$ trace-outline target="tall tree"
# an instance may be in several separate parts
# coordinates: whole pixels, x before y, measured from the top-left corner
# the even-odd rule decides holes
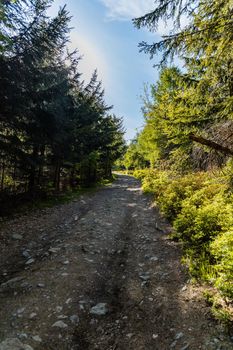
[[[18,0],[14,2],[5,1],[2,14],[5,19],[2,25],[2,31],[7,39],[2,46],[0,54],[0,124],[1,128],[0,135],[1,190],[6,190],[15,192],[28,190],[32,193],[42,188],[46,190],[52,187],[59,190],[62,184],[68,182],[70,186],[96,181],[99,177],[110,173],[110,167],[115,156],[121,153],[123,140],[121,123],[117,118],[109,116],[110,107],[105,103],[102,85],[98,78],[97,71],[93,72],[90,82],[86,84],[82,81],[79,66],[80,56],[76,51],[70,53],[67,49],[67,43],[69,39],[69,24],[70,16],[65,7],[61,8],[55,18],[49,18],[46,11],[51,4],[51,0]]]
[[[224,140],[216,142],[216,140],[207,138],[210,136],[209,130],[218,123],[220,129],[223,122],[232,119],[233,115],[232,79],[233,67],[233,58],[232,41],[233,35],[232,26],[233,10],[231,0],[225,0],[219,1],[211,0],[197,1],[189,0],[183,1],[179,0],[173,1],[168,1],[158,0],[154,11],[134,20],[134,24],[139,28],[146,26],[152,31],[157,28],[159,20],[172,21],[173,25],[171,34],[163,37],[161,41],[151,44],[144,42],[140,44],[141,49],[152,56],[159,51],[163,51],[163,57],[160,63],[162,67],[167,61],[169,57],[172,58],[177,55],[185,62],[185,70],[183,74],[183,84],[180,88],[180,94],[178,94],[176,101],[181,100],[175,114],[180,122],[180,126],[181,132],[185,125],[185,133],[191,140],[207,145],[212,148],[225,153],[232,154],[232,149],[225,146]],[[186,20],[187,24],[184,28],[181,23],[184,16]]]

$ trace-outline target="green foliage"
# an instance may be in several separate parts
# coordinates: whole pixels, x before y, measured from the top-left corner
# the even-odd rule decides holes
[[[158,161],[166,161],[167,168],[185,172],[194,168],[198,170],[205,170],[209,165],[213,165],[213,153],[215,157],[215,165],[219,163],[217,151],[223,152],[222,164],[226,161],[226,155],[232,155],[232,130],[223,128],[224,123],[232,121],[233,115],[233,79],[232,14],[232,7],[231,0],[223,0],[219,1],[209,0],[198,2],[191,0],[170,0],[166,1],[158,0],[151,12],[133,21],[137,28],[147,27],[152,31],[156,30],[160,21],[170,21],[169,27],[172,31],[160,41],[151,44],[141,43],[141,49],[152,56],[160,51],[164,52],[160,66],[161,70],[158,82],[151,86],[150,95],[146,90],[143,109],[145,121],[145,127],[137,137],[138,152],[142,152],[152,167],[158,166]],[[182,71],[175,67],[166,67],[165,62],[177,55],[184,63]],[[183,14],[187,23],[185,27],[181,25]],[[195,152],[200,147],[203,152]],[[207,159],[210,152],[211,162]],[[198,148],[194,142],[199,143]],[[204,155],[204,160],[200,154]]]
[[[143,189],[147,192],[154,193],[156,201],[164,214],[173,224],[175,231],[174,237],[184,243],[183,244],[185,256],[184,261],[189,267],[190,273],[196,278],[200,278],[213,284],[223,297],[233,298],[233,204],[232,195],[229,190],[227,168],[226,166],[226,171],[212,173],[208,172],[199,172],[182,176],[166,171],[148,170],[150,169],[134,171],[134,175],[142,180]],[[225,312],[222,309],[221,315]]]
[[[217,276],[215,284],[220,291],[225,295],[232,299],[233,297],[233,283],[232,279],[233,273],[233,233],[232,224],[231,230],[224,232],[217,237],[210,245],[210,252],[214,257],[216,261],[215,268]]]
[[[170,183],[166,183],[166,186],[160,196],[161,208],[165,215],[172,221],[176,218],[178,214],[181,210],[183,201],[187,198],[190,198],[190,196],[194,191],[198,189],[202,186],[205,175],[204,173],[199,173],[197,176],[190,174],[183,177],[182,178],[178,177],[170,181]]]
[[[57,190],[94,183],[102,178],[111,177],[112,166],[116,159],[123,154],[125,145],[123,137],[124,133],[122,120],[110,114],[111,107],[105,104],[104,91],[95,70],[87,85],[82,81],[79,69],[80,56],[75,52],[67,52],[67,43],[69,39],[69,26],[70,16],[65,7],[61,8],[54,18],[47,17],[47,9],[52,4],[50,0],[19,0],[4,2],[0,8],[0,17],[4,18],[1,24],[0,41],[2,32],[5,39],[0,44],[0,101],[0,195],[7,192],[11,195],[28,191],[33,194],[38,191],[45,191],[51,188]],[[8,178],[12,179],[10,184]]]
[[[145,168],[148,164],[147,159],[146,159],[144,154],[140,147],[139,148],[137,139],[134,139],[128,147],[123,160],[123,164],[127,170],[141,169]]]
[[[206,301],[211,307],[212,312],[215,317],[220,320],[229,329],[231,328],[232,320],[233,322],[233,317],[231,309],[231,307],[228,302],[219,299],[219,297],[211,290],[205,290],[203,294],[204,297]]]
[[[140,45],[141,50],[150,54],[151,58],[160,51],[164,54],[159,65],[161,69],[158,82],[151,86],[151,91],[145,93],[143,110],[145,122],[144,128],[137,137],[135,145],[138,154],[143,154],[152,169],[135,173],[142,181],[144,190],[155,194],[156,201],[165,215],[174,225],[176,238],[183,242],[185,253],[185,261],[189,266],[190,272],[197,278],[201,278],[210,282],[216,287],[223,298],[232,298],[233,284],[232,261],[233,203],[232,196],[233,175],[232,161],[228,161],[233,154],[232,146],[233,136],[233,87],[232,0],[205,0],[201,1],[189,0],[159,0],[155,2],[154,9],[140,18],[134,19],[134,23],[137,28],[147,27],[151,31],[156,30],[160,21],[170,21],[171,31],[158,42],[150,44],[143,41]],[[226,306],[222,307],[218,302],[214,302],[213,312],[223,320],[229,317],[229,310]],[[182,70],[166,66],[168,59],[172,60],[177,55],[184,64]],[[183,14],[187,23],[185,27],[181,25]],[[133,164],[137,164],[136,158]]]
[[[143,179],[143,190],[148,193],[154,193],[159,202],[159,198],[161,194],[162,195],[163,192],[170,181],[169,177],[169,173],[167,172],[157,170],[149,169],[140,172],[140,179]],[[137,178],[137,171],[134,173]]]
[[[198,197],[202,195],[201,191],[197,191],[194,196],[198,198],[198,205],[195,204],[191,192],[190,194],[190,198],[183,201],[179,213],[178,213],[174,222],[174,226],[181,239],[188,242],[192,245],[196,245],[198,250],[199,246],[208,244],[215,237],[221,232],[226,230],[233,225],[233,210],[231,205],[226,203],[226,200],[220,194],[215,196],[210,195],[208,200],[202,200]]]
[[[140,180],[142,180],[148,175],[149,169],[141,169],[139,170],[140,169],[136,170],[133,172],[133,176]]]

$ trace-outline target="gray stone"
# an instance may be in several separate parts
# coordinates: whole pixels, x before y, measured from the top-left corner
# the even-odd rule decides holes
[[[61,306],[57,306],[56,308],[56,312],[60,313],[62,311],[63,307]]]
[[[62,321],[59,321],[55,322],[52,326],[52,327],[56,327],[59,328],[64,329],[68,327],[68,325]]]
[[[180,332],[176,334],[175,339],[176,340],[178,340],[184,336],[183,332]]]
[[[60,319],[67,319],[69,317],[65,315],[58,315],[57,318]]]
[[[69,317],[70,321],[74,324],[78,324],[79,322],[79,317],[77,315],[73,315]]]
[[[41,340],[40,336],[36,335],[37,336],[32,336],[32,339],[37,342],[42,342],[42,338]]]
[[[0,343],[0,350],[33,350],[33,348],[31,346],[23,344],[21,341],[16,338],[9,338]]]
[[[152,257],[148,254],[147,254],[143,257],[147,260],[148,260]]]
[[[48,251],[51,253],[58,253],[60,250],[60,248],[51,247],[51,249],[50,247]]]
[[[27,259],[31,258],[31,256],[28,250],[24,250],[22,253],[22,256]]]
[[[23,238],[23,236],[19,234],[13,234],[12,237],[14,240],[22,240]]]
[[[70,263],[69,260],[67,260],[63,262],[64,265],[68,265]]]
[[[91,314],[102,316],[107,314],[108,310],[107,308],[107,304],[105,303],[98,303],[98,304],[92,307],[90,311]]]
[[[158,257],[154,256],[150,258],[150,261],[158,261],[159,260]]]
[[[176,347],[177,341],[176,339],[170,346],[170,349],[172,349]]]
[[[25,311],[25,307],[23,307],[17,310],[17,314],[21,314]]]
[[[148,281],[150,278],[150,276],[148,272],[144,272],[146,273],[142,273],[139,275],[140,279],[142,279],[144,281]]]
[[[29,265],[35,262],[35,261],[32,257],[31,259],[27,260],[25,264],[25,265]]]
[[[148,283],[148,281],[144,281],[141,283],[141,287],[143,287],[147,285]]]
[[[28,338],[28,335],[25,333],[19,333],[21,334],[17,334],[17,335],[20,340],[24,340]]]
[[[127,336],[126,337],[130,339],[133,337],[133,333],[129,333],[125,335]]]

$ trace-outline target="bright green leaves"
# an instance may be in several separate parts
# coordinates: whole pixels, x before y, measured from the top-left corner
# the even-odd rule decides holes
[[[174,228],[173,237],[181,241],[184,247],[185,261],[188,265],[192,275],[197,278],[201,278],[210,282],[217,288],[224,297],[233,298],[233,292],[233,203],[232,198],[229,194],[228,181],[228,175],[224,175],[220,172],[207,173],[203,172],[181,176],[168,171],[146,170],[137,171],[133,174],[142,180],[144,191],[154,194],[156,202],[164,214],[173,224]]]
[[[226,134],[223,139],[215,138],[215,135],[222,134],[222,123],[233,119],[233,33],[232,28],[233,8],[230,0],[212,1],[206,0],[200,2],[188,1],[169,1],[165,3],[161,0],[156,2],[156,7],[154,11],[134,21],[135,25],[139,28],[146,26],[151,30],[156,29],[159,21],[171,19],[173,23],[173,34],[166,36],[162,41],[152,44],[143,43],[142,48],[151,55],[155,54],[159,51],[163,51],[164,55],[163,65],[169,57],[177,56],[185,63],[181,71],[174,67],[162,69],[158,82],[152,89],[151,97],[152,101],[148,108],[144,108],[146,127],[139,139],[153,134],[154,148],[159,149],[159,158],[168,160],[173,158],[172,163],[174,165],[174,154],[185,152],[191,154],[196,147],[188,135],[200,136],[205,139],[214,141],[221,146],[229,147],[229,143],[224,142],[230,139],[230,134]],[[188,25],[184,28],[179,24],[179,19],[185,14]],[[215,149],[214,144],[209,142],[208,146]]]

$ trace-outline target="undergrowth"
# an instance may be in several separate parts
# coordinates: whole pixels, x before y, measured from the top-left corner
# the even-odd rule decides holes
[[[183,176],[170,171],[163,171],[151,169],[138,170],[134,172],[134,176],[141,180],[145,192],[153,193],[156,201],[162,212],[169,220],[175,229],[172,238],[183,242],[184,252],[183,260],[188,267],[191,275],[197,280],[203,281],[211,286],[214,291],[214,295],[212,305],[213,314],[226,323],[233,323],[233,214],[232,173],[229,165],[222,171],[215,171],[190,173]]]
[[[18,214],[20,215],[27,212],[39,209],[44,209],[63,204],[68,203],[76,199],[82,195],[89,193],[95,192],[99,188],[103,186],[109,186],[113,181],[117,179],[117,175],[113,174],[111,178],[103,179],[98,182],[87,187],[79,187],[58,192],[43,192],[39,193],[33,197],[28,194],[24,194],[24,196],[15,197],[17,196],[8,197],[5,204],[0,202],[1,206],[0,211],[0,220],[6,220],[13,215]]]

